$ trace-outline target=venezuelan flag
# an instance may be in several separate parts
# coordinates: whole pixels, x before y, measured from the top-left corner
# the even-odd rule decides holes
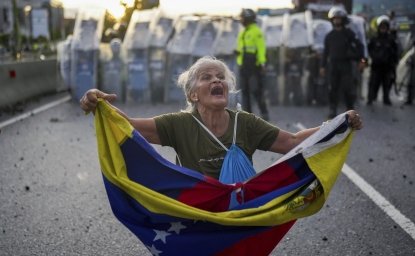
[[[116,217],[137,236],[153,255],[268,255],[292,226],[298,218],[309,216],[321,209],[344,163],[350,147],[353,133],[344,114],[337,117],[268,168],[243,183],[231,184],[223,184],[212,178],[204,176],[198,172],[173,164],[162,157],[128,122],[104,101],[99,101],[95,117],[99,158],[105,186],[111,207]],[[229,208],[232,194],[237,195],[238,205]]]

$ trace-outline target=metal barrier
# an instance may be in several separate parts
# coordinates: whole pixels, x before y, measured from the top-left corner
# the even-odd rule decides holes
[[[32,98],[38,96],[49,93],[53,93],[57,91],[57,62],[55,58],[43,61],[32,61],[13,63],[0,64],[0,108],[12,105]]]

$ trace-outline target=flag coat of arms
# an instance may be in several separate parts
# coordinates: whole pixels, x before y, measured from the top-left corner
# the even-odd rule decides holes
[[[233,184],[223,184],[217,180],[203,175],[199,172],[176,165],[163,158],[126,119],[104,101],[100,100],[95,115],[99,160],[109,201],[114,214],[130,231],[134,233],[153,255],[269,255],[278,243],[289,230],[297,219],[312,215],[321,209],[342,168],[349,150],[353,135],[352,129],[348,125],[347,115],[343,114],[338,116],[269,167],[244,182]],[[231,205],[232,197],[236,198],[238,203]]]

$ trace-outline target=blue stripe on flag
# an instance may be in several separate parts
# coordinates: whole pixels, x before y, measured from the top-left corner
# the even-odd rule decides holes
[[[243,239],[254,236],[271,229],[273,227],[239,226],[226,226],[208,222],[183,219],[161,214],[152,213],[145,208],[119,188],[111,183],[103,176],[105,186],[111,206],[115,216],[132,232],[145,244],[150,251],[155,250],[159,251],[160,255],[179,255],[183,256],[206,255],[213,255],[229,247]]]
[[[149,143],[144,140],[142,136],[135,131],[133,134],[133,138],[126,139],[121,146],[121,150],[125,161],[128,177],[133,181],[157,191],[163,191],[163,194],[167,195],[173,198],[177,198],[182,189],[192,188],[196,184],[201,181],[207,182],[201,173],[185,168],[176,165],[168,161],[159,154]],[[141,156],[138,160],[137,156]]]

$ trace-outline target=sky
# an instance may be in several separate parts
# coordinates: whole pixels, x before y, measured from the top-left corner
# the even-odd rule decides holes
[[[251,8],[255,10],[258,8],[272,8],[291,7],[292,0],[160,0],[160,7],[168,14],[196,13],[221,14],[226,14],[230,15],[239,13],[241,8]],[[119,0],[61,0],[66,8],[75,9],[81,7],[79,6],[92,8],[101,7],[108,9],[115,17],[120,17],[123,12],[123,7],[119,4]],[[134,0],[123,0],[125,3],[130,4],[134,2]]]

